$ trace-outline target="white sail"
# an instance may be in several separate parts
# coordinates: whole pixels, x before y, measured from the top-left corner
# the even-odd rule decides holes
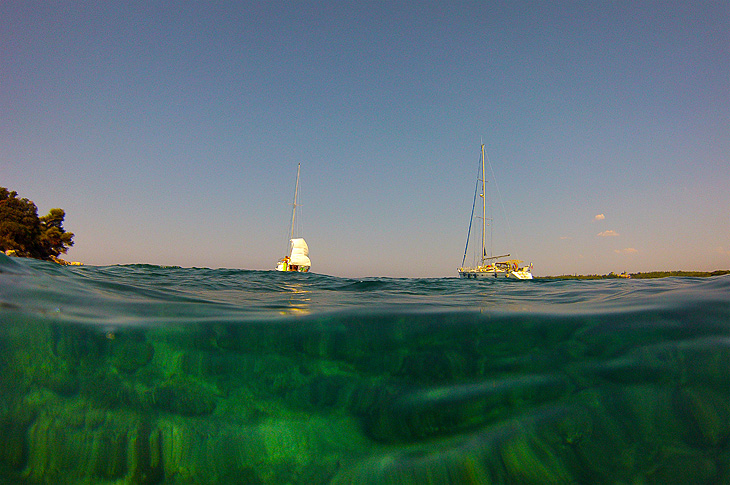
[[[302,238],[295,238],[290,240],[290,244],[293,252],[296,248],[297,251],[306,256],[309,254],[307,242]]]
[[[307,242],[302,238],[296,238],[291,240],[290,264],[298,266],[311,266],[311,262],[308,256],[309,252]]]

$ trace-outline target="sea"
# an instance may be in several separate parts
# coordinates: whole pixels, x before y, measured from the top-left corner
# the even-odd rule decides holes
[[[361,484],[730,483],[730,276],[695,278],[501,281],[448,278],[346,278],[310,273],[169,267],[148,265],[68,266],[0,255],[0,484]]]

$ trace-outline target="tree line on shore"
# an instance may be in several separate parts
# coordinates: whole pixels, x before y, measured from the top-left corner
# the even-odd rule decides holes
[[[643,279],[673,277],[705,277],[720,276],[730,274],[730,270],[716,270],[711,272],[697,271],[660,271],[632,273],[624,273],[620,274],[612,273],[601,275],[596,274],[588,275],[566,275],[535,277],[539,279],[577,279],[588,280],[603,279],[622,278]]]
[[[33,201],[26,198],[19,198],[17,192],[11,191],[4,187],[0,187],[0,251],[23,257],[28,257],[45,260],[56,260],[61,253],[65,254],[73,244],[74,234],[63,229],[65,214],[64,209],[56,208],[51,209],[47,215],[39,217],[37,208]]]

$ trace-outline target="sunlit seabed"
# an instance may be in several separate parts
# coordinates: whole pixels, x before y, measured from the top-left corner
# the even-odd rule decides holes
[[[638,280],[495,282],[456,279],[343,279],[323,275],[147,266],[69,267],[0,256],[0,459],[0,483],[715,483],[730,482],[730,277]]]

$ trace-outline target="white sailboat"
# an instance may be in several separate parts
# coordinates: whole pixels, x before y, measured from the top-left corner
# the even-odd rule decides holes
[[[522,260],[512,259],[502,259],[510,257],[510,254],[488,257],[486,249],[486,229],[487,225],[486,208],[486,197],[485,154],[484,143],[481,146],[481,165],[480,169],[481,173],[478,178],[477,183],[481,182],[481,193],[483,213],[481,218],[482,222],[480,261],[475,267],[469,267],[463,266],[466,258],[471,230],[471,221],[469,227],[469,232],[467,236],[467,242],[462,262],[462,266],[458,268],[458,273],[460,278],[477,278],[510,279],[525,280],[533,278],[531,272],[532,264],[520,267]],[[477,192],[475,189],[474,206],[476,203]]]
[[[306,241],[300,237],[295,238],[294,233],[296,213],[296,209],[298,204],[298,190],[300,171],[300,164],[298,164],[293,206],[291,226],[289,242],[288,255],[280,259],[276,266],[276,271],[308,272],[311,266],[311,262],[309,256],[309,250]]]

